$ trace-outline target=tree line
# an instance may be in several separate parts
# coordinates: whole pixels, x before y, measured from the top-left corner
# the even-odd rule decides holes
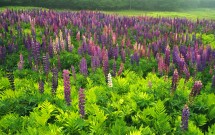
[[[69,9],[80,10],[84,9],[97,10],[125,10],[129,9],[136,10],[146,10],[157,11],[155,10],[162,11],[174,11],[186,9],[197,8],[211,8],[215,7],[215,0],[1,0],[0,2],[0,6],[33,6],[50,8]]]

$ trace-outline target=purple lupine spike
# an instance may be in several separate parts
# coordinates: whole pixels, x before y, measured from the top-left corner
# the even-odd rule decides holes
[[[50,66],[49,58],[49,54],[47,52],[46,55],[43,56],[43,61],[44,71],[46,75],[48,75]]]
[[[50,57],[52,58],[53,56],[53,52],[54,54],[53,49],[52,41],[50,41],[50,43],[48,47],[48,52]]]
[[[20,56],[20,60],[18,64],[18,69],[21,70],[23,69],[24,65],[23,55],[21,53]]]
[[[117,59],[119,54],[119,46],[118,45],[114,48],[113,53],[113,55],[115,59]]]
[[[57,68],[53,68],[52,73],[52,94],[55,95],[56,93],[56,92],[58,85],[58,69]]]
[[[116,75],[116,71],[117,65],[116,64],[116,60],[114,59],[112,71],[112,76],[115,77]]]
[[[183,57],[182,55],[178,64],[179,68],[179,72],[181,75],[184,69],[185,62]]]
[[[189,69],[187,65],[184,65],[184,69],[183,70],[185,74],[186,78],[186,80],[189,80],[190,76],[190,74]]]
[[[64,94],[65,100],[67,103],[67,105],[71,105],[70,93],[71,91],[70,84],[70,80],[69,71],[67,70],[63,70],[63,74],[64,86]]]
[[[84,119],[85,113],[85,98],[84,89],[80,88],[79,91],[79,111],[82,119],[83,117]]]
[[[188,122],[190,114],[190,113],[189,109],[187,105],[185,105],[182,111],[182,115],[181,122],[182,120],[181,126],[182,130],[186,131],[187,129],[188,131]]]
[[[106,54],[104,54],[102,63],[103,61],[102,65],[103,63],[103,71],[106,78],[109,72],[109,64],[107,52]]]
[[[173,53],[172,51],[173,55],[172,53],[173,59],[173,63],[174,63],[178,64],[180,60],[179,51],[178,46],[174,46],[173,49]]]
[[[179,77],[177,69],[176,70],[175,68],[174,73],[172,77],[172,86],[171,93],[173,94],[175,91],[177,87],[177,83],[179,79]]]
[[[200,81],[195,81],[194,85],[190,94],[190,97],[195,97],[200,94],[200,92],[202,88],[202,82]]]
[[[168,68],[170,64],[170,48],[168,44],[165,51],[165,56],[164,60],[165,64],[165,67]]]
[[[140,60],[138,52],[135,51],[133,55],[135,61],[138,66],[139,64],[139,62]]]
[[[44,93],[44,83],[41,79],[39,82],[39,91],[41,94]]]
[[[61,60],[59,55],[58,54],[58,59],[57,63],[59,71],[61,68]]]
[[[201,55],[197,54],[196,62],[197,66],[197,70],[200,71],[202,71],[202,66]]]
[[[212,83],[211,87],[214,88],[215,88],[215,75],[213,75]]]
[[[74,66],[71,66],[72,74],[74,80],[76,80],[76,74]]]
[[[119,77],[121,75],[124,69],[124,64],[122,62],[120,65],[120,68],[117,74]]]
[[[87,66],[87,62],[85,58],[82,58],[80,64],[80,73],[84,75],[85,76],[87,76],[88,72]]]
[[[0,62],[3,63],[6,57],[6,48],[4,46],[0,46]]]
[[[164,67],[164,63],[163,56],[158,56],[158,70],[161,75],[163,74]]]
[[[91,68],[94,73],[97,67],[96,66],[96,56],[92,56],[91,59]]]
[[[125,50],[123,48],[121,51],[121,59],[123,63],[125,63],[126,55]]]

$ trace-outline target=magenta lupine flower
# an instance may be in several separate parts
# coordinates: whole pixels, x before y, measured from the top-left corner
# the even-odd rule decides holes
[[[178,62],[179,68],[179,72],[181,75],[184,69],[185,62],[183,56],[180,58],[179,64]]]
[[[76,74],[74,66],[71,66],[72,74],[74,80],[76,80]]]
[[[79,111],[82,119],[83,117],[84,119],[85,113],[85,98],[84,89],[80,88],[79,91]]]
[[[187,65],[184,65],[184,69],[183,70],[185,74],[186,78],[186,80],[189,80],[190,76],[190,74],[189,69]]]
[[[53,56],[53,52],[54,54],[53,50],[53,46],[51,41],[48,47],[48,52],[50,57],[52,58]]]
[[[48,75],[50,66],[49,58],[49,54],[47,52],[46,55],[43,56],[43,61],[44,71],[46,75]]]
[[[103,66],[103,71],[106,78],[109,72],[109,62],[108,64],[109,60],[108,62],[108,57],[107,53],[103,55],[103,62],[102,60],[103,64],[102,62]]]
[[[121,59],[123,63],[125,63],[126,55],[126,53],[124,49],[122,49],[121,52]]]
[[[170,64],[170,48],[168,44],[165,51],[165,59],[164,57],[165,66],[166,70],[169,66]]]
[[[182,130],[186,131],[187,129],[188,131],[188,122],[190,114],[189,109],[187,105],[185,105],[182,111],[182,115],[181,122],[182,120],[181,126]]]
[[[88,72],[87,66],[87,62],[85,58],[82,58],[80,64],[80,73],[84,75],[85,76],[87,76]]]
[[[58,85],[58,69],[57,68],[53,68],[52,73],[52,94],[55,95],[56,93],[56,92]]]
[[[179,77],[177,69],[176,70],[175,68],[174,73],[172,77],[172,86],[171,93],[173,94],[175,91],[177,87],[177,83],[179,79]]]
[[[122,62],[120,65],[120,68],[117,75],[120,76],[122,73],[124,69],[124,64]]]
[[[44,93],[44,83],[41,79],[39,82],[39,91],[41,94]]]
[[[65,100],[67,103],[67,105],[70,105],[71,103],[70,94],[71,90],[70,85],[70,80],[69,71],[67,70],[63,70],[63,74],[64,86],[64,94]]]
[[[197,66],[197,70],[200,71],[202,71],[202,66],[201,55],[197,54],[196,62]]]
[[[190,94],[191,97],[195,97],[200,94],[201,88],[202,90],[202,85],[201,81],[195,81],[194,85]]]
[[[158,70],[161,75],[163,74],[164,67],[164,63],[163,56],[159,56],[158,61]]]

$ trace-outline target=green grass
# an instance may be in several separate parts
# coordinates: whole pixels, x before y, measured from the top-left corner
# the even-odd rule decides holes
[[[161,17],[174,17],[185,18],[192,19],[192,20],[197,18],[201,19],[205,18],[206,19],[211,19],[215,20],[215,9],[196,9],[194,10],[189,10],[173,12],[161,11],[139,11],[131,10],[115,11],[103,11],[106,13],[111,14],[115,14],[125,16],[144,16]]]
[[[200,9],[186,10],[173,12],[161,11],[146,11],[130,10],[112,11],[101,11],[108,14],[116,14],[122,16],[144,16],[161,17],[174,17],[185,18],[185,17],[189,19],[195,20],[196,18],[203,19],[210,19],[215,20],[215,8],[213,9]],[[31,7],[13,6],[9,6],[7,7],[0,7],[0,12],[6,9],[7,8],[16,10],[19,9],[23,9],[25,10],[37,8],[39,7]],[[56,9],[56,10],[63,11],[65,10],[60,9]],[[47,8],[42,8],[45,9]],[[67,9],[66,11],[68,11]]]

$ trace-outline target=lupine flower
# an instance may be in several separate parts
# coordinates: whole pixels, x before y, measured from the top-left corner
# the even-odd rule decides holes
[[[61,68],[61,62],[59,54],[58,56],[58,61],[57,62],[59,71]]]
[[[52,73],[52,94],[55,95],[56,93],[56,92],[58,85],[58,69],[57,68],[53,68]]]
[[[174,72],[172,79],[172,89],[171,93],[173,94],[176,89],[177,85],[177,84],[179,77],[177,69],[175,69]]]
[[[83,117],[84,119],[85,113],[85,98],[84,89],[80,88],[79,91],[79,111],[82,119]]]
[[[78,41],[80,41],[80,30],[76,35],[77,42]]]
[[[183,56],[180,58],[179,64],[178,62],[179,68],[179,73],[181,74],[183,72],[185,63]]]
[[[102,62],[103,66],[103,71],[105,76],[107,77],[109,70],[108,56],[107,54],[104,54],[103,59],[103,64]]]
[[[59,36],[60,46],[62,50],[65,50],[65,42],[63,38],[63,34],[61,30],[60,29]]]
[[[70,93],[70,88],[71,90],[70,85],[70,80],[69,71],[67,70],[63,70],[63,74],[64,86],[64,96],[68,106],[69,105],[71,104]]]
[[[108,87],[113,87],[112,81],[112,77],[110,73],[109,73],[107,77],[108,79]]]
[[[21,70],[23,69],[24,63],[23,56],[24,55],[20,54],[20,61],[18,63],[18,69]]]
[[[87,62],[85,58],[82,58],[81,62],[80,63],[80,70],[81,74],[84,74],[82,75],[87,76],[88,72],[87,66]]]
[[[189,80],[190,76],[190,73],[187,65],[184,65],[184,69],[183,70],[185,74],[186,78],[186,80]]]
[[[122,49],[121,52],[121,59],[124,64],[125,62],[126,54],[124,49]]]
[[[170,49],[168,44],[165,51],[165,56],[164,61],[165,63],[165,67],[168,68],[170,64]]]
[[[10,83],[10,85],[13,91],[14,90],[15,90],[14,80],[14,76],[13,71],[8,69],[7,72],[7,77]]]
[[[47,54],[43,56],[43,61],[44,71],[46,75],[48,75],[50,66],[49,58],[49,54],[47,52]]]
[[[182,130],[186,131],[187,129],[188,131],[188,122],[190,114],[189,109],[187,105],[185,105],[182,111],[182,115],[181,122],[182,120],[181,126]]]
[[[122,73],[124,69],[124,64],[122,62],[120,65],[120,68],[117,75],[120,76]]]
[[[76,80],[76,74],[74,66],[71,66],[72,74],[74,80]]]
[[[41,79],[39,82],[39,91],[41,94],[44,93],[44,83]]]
[[[53,52],[54,54],[53,50],[52,39],[50,37],[50,42],[48,48],[48,52],[50,57],[52,58],[53,56]]]
[[[164,67],[164,63],[163,56],[159,56],[158,61],[158,70],[161,75],[163,74]]]
[[[202,85],[201,81],[195,81],[194,85],[190,94],[190,98],[194,98],[195,97],[200,94],[201,88],[202,90]],[[192,100],[193,99],[191,99],[191,100]]]

